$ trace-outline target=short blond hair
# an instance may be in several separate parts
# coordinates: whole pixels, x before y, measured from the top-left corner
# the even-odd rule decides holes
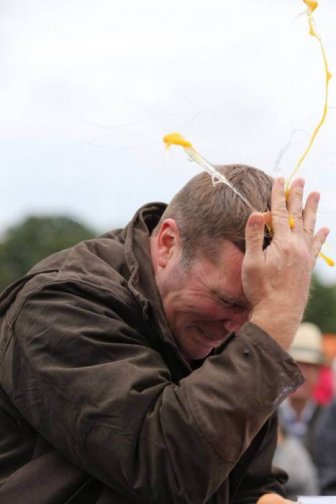
[[[204,254],[210,256],[215,252],[220,241],[224,238],[234,243],[240,250],[245,251],[245,227],[249,216],[253,211],[252,207],[256,210],[262,212],[270,210],[273,179],[261,170],[245,165],[233,164],[216,167],[230,182],[250,203],[250,207],[229,187],[222,183],[213,184],[211,177],[207,173],[203,172],[193,178],[176,194],[167,207],[160,220],[160,225],[165,218],[173,218],[178,226],[183,249],[183,261],[187,264],[195,257]],[[265,236],[265,247],[267,244],[267,237]]]

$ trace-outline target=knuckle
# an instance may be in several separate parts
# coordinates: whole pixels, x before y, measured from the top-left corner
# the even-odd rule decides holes
[[[314,234],[314,227],[310,225],[311,226],[305,226],[304,231],[305,234],[310,237],[311,236]]]
[[[282,244],[281,249],[282,255],[286,257],[287,258],[297,255],[297,253],[296,249],[298,248],[294,241],[284,241]]]
[[[284,208],[279,208],[272,210],[272,220],[277,219],[281,220],[282,219],[288,219],[288,213],[286,209]]]

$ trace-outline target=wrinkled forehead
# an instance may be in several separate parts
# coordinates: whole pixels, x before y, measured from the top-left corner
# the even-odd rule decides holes
[[[209,261],[216,267],[221,268],[225,264],[231,264],[233,267],[235,264],[240,265],[243,260],[245,251],[245,247],[240,247],[234,242],[228,239],[224,238],[218,238],[213,240],[209,240],[208,245],[203,249],[195,253],[195,262]]]
[[[206,253],[206,251],[195,260],[193,265],[193,269],[207,288],[220,297],[231,297],[233,301],[244,301],[245,297],[242,286],[242,281],[241,274],[244,255],[233,243],[223,239],[216,247],[216,252],[211,254]]]

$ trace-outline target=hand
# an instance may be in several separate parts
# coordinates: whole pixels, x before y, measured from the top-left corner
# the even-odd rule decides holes
[[[277,494],[265,494],[259,498],[257,502],[257,504],[289,504],[295,502],[295,501],[288,500]],[[297,501],[296,504],[298,504]]]
[[[246,228],[246,251],[242,269],[242,279],[244,292],[252,307],[250,321],[255,323],[267,332],[287,351],[301,321],[308,298],[312,271],[317,257],[329,231],[324,227],[315,234],[315,227],[319,198],[319,194],[314,192],[309,195],[303,210],[303,195],[304,179],[297,179],[293,182],[286,201],[283,178],[274,181],[272,192],[271,214],[273,235],[271,244],[262,251],[265,225],[268,215],[255,213],[250,216]],[[289,226],[289,217],[294,217],[294,228]]]

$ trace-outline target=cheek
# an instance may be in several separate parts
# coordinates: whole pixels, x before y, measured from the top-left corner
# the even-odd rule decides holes
[[[300,363],[299,362],[299,366],[305,378],[306,382],[310,384],[314,384],[318,381],[319,373],[319,369],[311,366]]]
[[[307,382],[309,383],[311,387],[314,387],[316,384],[318,380],[318,374],[314,373],[312,373],[306,377]]]
[[[224,321],[225,328],[230,332],[231,331],[239,331],[242,326],[245,322],[247,322],[249,315],[249,310],[231,310]]]

